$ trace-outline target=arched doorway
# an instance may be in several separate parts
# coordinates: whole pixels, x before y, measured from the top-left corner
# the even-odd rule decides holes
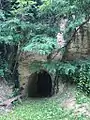
[[[51,77],[46,71],[42,70],[38,73],[36,71],[35,73],[31,75],[28,83],[28,97],[47,97],[51,96],[52,90],[52,82]]]

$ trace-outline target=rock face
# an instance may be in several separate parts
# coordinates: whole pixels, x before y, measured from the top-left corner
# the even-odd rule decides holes
[[[11,97],[12,93],[12,88],[9,87],[6,81],[0,79],[0,102],[2,102],[6,100]]]
[[[85,58],[89,56],[90,56],[90,23],[88,23],[84,25],[77,33],[69,45],[68,45],[66,54],[65,55],[65,59],[67,60],[71,60],[76,59]]]

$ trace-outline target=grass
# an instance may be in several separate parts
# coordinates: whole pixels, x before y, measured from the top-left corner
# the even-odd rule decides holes
[[[88,117],[81,113],[79,114],[75,114],[74,109],[73,110],[71,109],[66,109],[62,107],[61,106],[63,101],[67,99],[69,94],[71,94],[71,92],[74,97],[75,95],[76,100],[76,104],[80,105],[80,106],[84,104],[84,103],[89,105],[87,106],[90,106],[90,97],[85,96],[84,94],[77,91],[73,86],[69,86],[67,90],[65,90],[67,91],[62,93],[64,94],[57,94],[57,95],[50,98],[40,98],[34,99],[36,98],[24,100],[21,105],[17,103],[13,109],[13,110],[6,114],[2,115],[0,115],[0,120],[90,120],[90,117]]]
[[[9,113],[5,115],[0,116],[0,120],[90,120],[90,119],[85,117],[86,116],[81,115],[81,114],[77,116],[77,115],[74,114],[72,110],[65,110],[58,105],[54,99],[49,99],[43,98],[45,99],[31,99],[33,100],[29,99],[22,102],[24,103],[20,104],[17,104],[13,110]],[[77,100],[79,99],[77,96]]]

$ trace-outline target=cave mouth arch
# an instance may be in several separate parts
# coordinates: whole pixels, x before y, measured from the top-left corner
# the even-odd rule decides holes
[[[36,72],[32,74],[29,78],[28,85],[28,97],[50,97],[52,92],[52,81],[51,77],[48,72],[47,72],[43,70],[39,71],[41,72]]]

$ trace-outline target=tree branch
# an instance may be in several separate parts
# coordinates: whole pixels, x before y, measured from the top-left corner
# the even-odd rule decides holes
[[[61,50],[67,47],[69,43],[73,40],[73,38],[80,28],[84,25],[90,20],[90,15],[86,21],[85,21],[80,25],[79,25],[77,29],[75,28],[73,33],[71,37],[64,46],[64,47],[57,49],[56,53],[52,58],[51,56],[52,56],[55,51],[50,54],[48,57],[47,55],[47,60],[50,56],[51,57],[50,59],[51,60],[53,60]]]

